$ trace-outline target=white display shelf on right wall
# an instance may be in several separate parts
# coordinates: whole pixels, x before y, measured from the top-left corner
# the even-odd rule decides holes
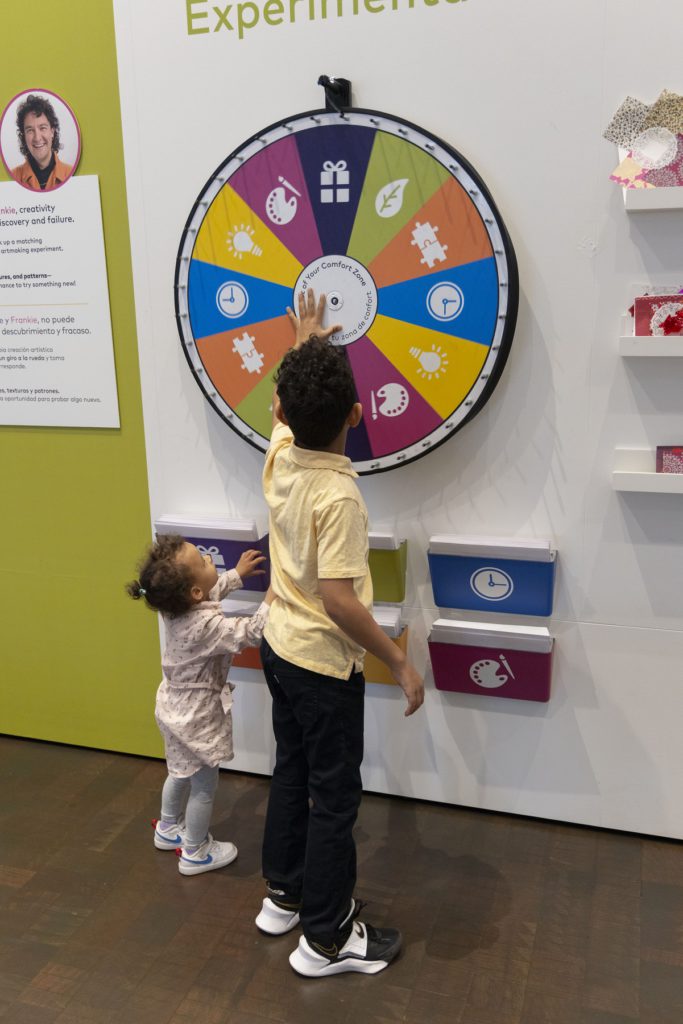
[[[656,454],[652,449],[624,449],[616,448],[615,453],[615,461],[612,476],[612,485],[615,491],[683,494],[683,474],[659,473],[654,470]]]
[[[683,336],[645,336],[623,335],[619,339],[618,347],[619,353],[622,357],[639,357],[648,358],[659,357],[678,358],[683,357]]]
[[[663,210],[683,210],[683,186],[673,186],[669,187],[660,187],[648,189],[623,189],[625,209],[629,213],[633,212]]]

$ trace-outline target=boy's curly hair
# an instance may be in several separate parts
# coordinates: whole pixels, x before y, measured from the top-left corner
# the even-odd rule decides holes
[[[343,349],[313,335],[298,348],[287,352],[275,376],[278,397],[296,442],[310,449],[323,449],[329,446],[339,434],[357,398],[355,384],[347,356]]]
[[[144,597],[148,606],[154,610],[174,614],[181,614],[189,610],[193,604],[190,594],[192,583],[192,574],[190,569],[178,560],[178,554],[186,542],[182,536],[175,534],[159,536],[157,540],[149,549],[145,558],[139,565],[139,578],[127,584],[125,590],[135,601]]]

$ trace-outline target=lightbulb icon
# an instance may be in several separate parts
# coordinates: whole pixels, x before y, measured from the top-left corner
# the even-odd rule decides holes
[[[440,346],[433,344],[430,351],[424,351],[416,347],[410,348],[410,355],[417,359],[421,367],[417,371],[419,376],[424,377],[431,381],[433,377],[438,380],[443,372],[444,374],[448,365],[448,359]]]
[[[238,227],[236,225],[228,235],[226,241],[229,251],[239,259],[243,259],[245,253],[250,253],[255,256],[261,256],[263,251],[262,248],[256,245],[253,237],[254,229],[250,226],[242,224]]]

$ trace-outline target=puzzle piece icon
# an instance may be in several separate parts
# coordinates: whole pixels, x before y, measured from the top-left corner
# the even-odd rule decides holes
[[[258,352],[254,346],[255,338],[250,336],[246,330],[242,336],[233,339],[233,353],[239,355],[242,363],[242,369],[246,369],[250,373],[260,373],[263,367],[263,354]]]
[[[420,262],[432,268],[436,262],[445,262],[448,245],[442,245],[437,238],[438,226],[433,226],[428,222],[424,224],[416,222],[412,235],[411,245],[417,245],[421,253]]]

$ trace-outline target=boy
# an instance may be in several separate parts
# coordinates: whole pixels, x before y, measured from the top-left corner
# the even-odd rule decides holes
[[[322,328],[325,296],[317,303],[311,289],[299,297],[299,317],[287,309],[297,339],[278,370],[273,407],[273,430],[263,475],[264,491],[270,510],[270,558],[275,599],[261,649],[264,671],[273,700],[273,726],[278,747],[264,834],[263,870],[268,892],[256,925],[267,934],[284,934],[301,922],[304,934],[289,960],[295,972],[312,978],[350,971],[375,973],[385,968],[401,948],[401,935],[394,929],[377,929],[356,920],[361,905],[352,898],[356,877],[356,855],[353,831],[362,792],[360,769],[363,754],[364,698],[363,656],[367,649],[386,663],[406,695],[408,716],[423,704],[423,682],[405,656],[376,624],[372,616],[372,587],[368,569],[368,519],[350,461],[344,454],[347,433],[362,417],[347,356],[327,340],[339,327]]]

